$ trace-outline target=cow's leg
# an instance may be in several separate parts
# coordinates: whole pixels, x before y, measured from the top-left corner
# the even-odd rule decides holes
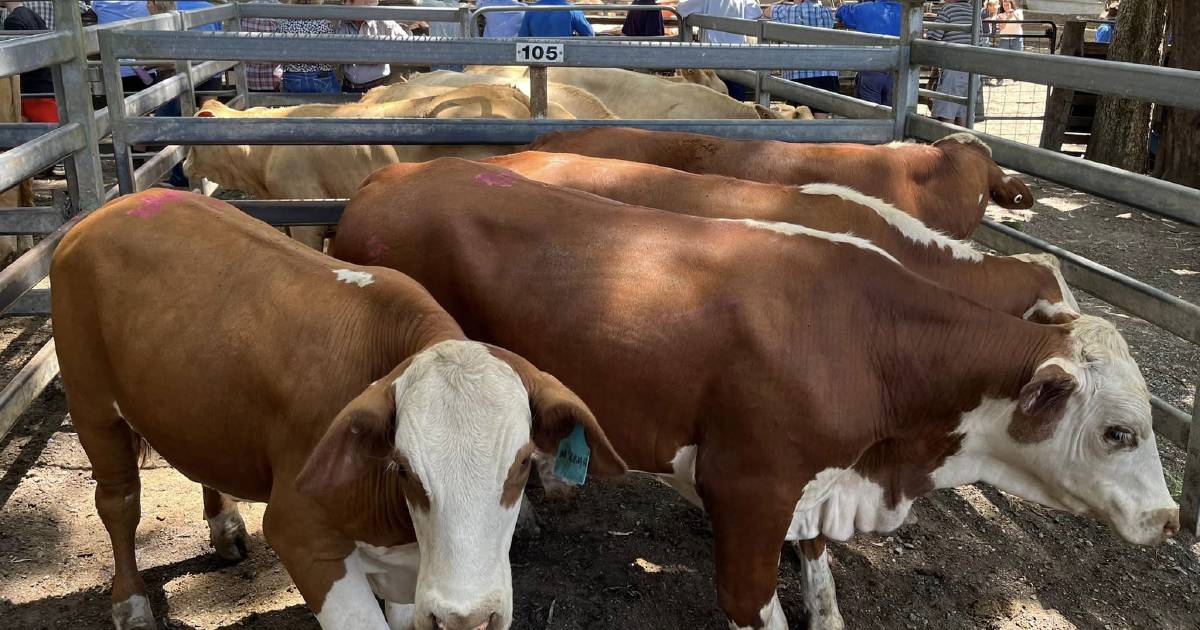
[[[115,569],[112,584],[112,614],[116,630],[149,630],[156,627],[144,584],[137,567],[135,553],[135,536],[140,517],[140,481],[138,467],[138,439],[129,426],[117,413],[115,404],[110,403],[109,409],[101,411],[88,409],[86,404],[72,405],[72,417],[80,441],[91,463],[96,484],[95,501],[99,515],[111,539]]]
[[[779,557],[791,514],[791,506],[784,505],[763,488],[771,487],[772,478],[740,477],[719,474],[720,466],[706,464],[707,469],[698,471],[701,495],[705,510],[710,514],[714,532],[716,559],[716,584],[719,602],[728,617],[730,629],[750,628],[772,630],[788,630],[788,625],[776,593]],[[704,479],[714,479],[714,483],[706,483]]]
[[[354,543],[335,534],[314,520],[319,508],[310,502],[298,503],[278,499],[273,495],[264,517],[264,532],[268,542],[277,553],[299,591],[315,614],[322,630],[391,630],[375,597]]]
[[[826,540],[822,535],[814,539],[799,541],[795,544],[802,565],[804,584],[803,597],[809,616],[809,630],[843,630],[845,625],[837,605],[835,585],[830,568]]]
[[[229,496],[205,486],[203,490],[204,508],[204,515],[210,530],[210,541],[217,555],[226,561],[237,562],[248,556],[248,536],[244,521],[239,512],[236,502]]]

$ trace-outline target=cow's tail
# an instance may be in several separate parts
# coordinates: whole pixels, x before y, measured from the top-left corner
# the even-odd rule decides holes
[[[134,448],[137,455],[137,464],[139,468],[144,468],[148,463],[153,453],[151,446],[141,435],[136,432],[132,432],[134,444]]]

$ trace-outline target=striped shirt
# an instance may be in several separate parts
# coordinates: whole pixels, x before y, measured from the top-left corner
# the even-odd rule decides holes
[[[936,19],[932,23],[971,24],[974,13],[970,2],[947,2],[938,10]],[[927,34],[928,39],[957,44],[971,44],[971,33],[967,31],[951,31],[929,30]]]
[[[291,34],[326,35],[334,34],[334,28],[329,20],[303,19],[278,19],[277,24],[277,32]],[[282,68],[284,72],[324,72],[332,70],[332,65],[324,63],[315,63],[295,62],[293,63],[285,63]]]
[[[819,0],[802,0],[798,3],[783,3],[775,5],[771,11],[771,21],[804,26],[826,28],[834,28],[834,15],[830,9],[821,5]],[[827,76],[838,76],[838,72],[832,71],[810,70],[786,70],[781,73],[783,78],[791,80]]]

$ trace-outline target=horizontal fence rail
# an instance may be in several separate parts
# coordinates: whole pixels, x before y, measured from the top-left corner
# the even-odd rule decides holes
[[[664,131],[686,131],[723,137],[747,139],[774,139],[798,142],[832,142],[849,137],[861,138],[864,143],[883,143],[891,140],[891,120],[818,120],[798,124],[787,121],[757,120],[591,120],[505,119],[363,119],[298,118],[276,119],[242,118],[226,119],[140,118],[125,120],[124,140],[130,144],[155,144],[216,145],[225,144],[302,145],[395,144],[418,145],[502,145],[525,144],[544,133],[604,126],[639,128]]]
[[[0,155],[0,190],[6,190],[33,176],[59,161],[63,156],[85,148],[88,144],[82,124],[73,122],[59,127]]]
[[[443,22],[460,22],[462,13],[458,8],[446,8],[403,6],[380,6],[374,7],[358,6],[262,4],[240,3],[238,7],[239,16],[243,18],[300,18],[338,20],[345,19]]]
[[[171,33],[141,31],[100,34],[110,39],[111,53],[121,59],[200,59],[238,61],[354,63],[403,63],[409,65],[537,65],[528,61],[518,61],[514,40],[454,38],[450,39],[363,39],[352,35],[298,36],[252,33]],[[783,44],[764,46],[742,45],[719,46],[673,42],[648,42],[626,43],[577,39],[522,39],[520,44],[543,42],[563,46],[563,60],[556,65],[575,67],[620,67],[645,69],[684,68],[873,70],[886,71],[896,67],[898,48],[816,47]]]
[[[33,70],[58,64],[72,58],[72,41],[69,35],[63,32],[53,32],[0,42],[0,76],[5,76],[19,74]]]
[[[989,76],[1050,85],[1090,92],[1130,98],[1192,109],[1200,109],[1200,72],[1164,67],[1068,56],[1043,54],[931,41],[913,41],[911,54],[913,62]]]

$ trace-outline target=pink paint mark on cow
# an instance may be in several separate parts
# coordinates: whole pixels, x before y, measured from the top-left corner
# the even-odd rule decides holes
[[[488,172],[477,175],[474,179],[475,183],[480,183],[489,186],[510,187],[515,183],[517,179],[513,173],[502,172]]]
[[[185,197],[184,193],[177,191],[162,189],[156,189],[143,194],[139,197],[140,205],[128,211],[126,215],[142,218],[150,218],[156,216],[162,212],[166,203]]]
[[[366,244],[368,259],[373,263],[377,263],[383,260],[389,251],[390,247],[385,239],[381,236],[377,234],[369,237]]]

